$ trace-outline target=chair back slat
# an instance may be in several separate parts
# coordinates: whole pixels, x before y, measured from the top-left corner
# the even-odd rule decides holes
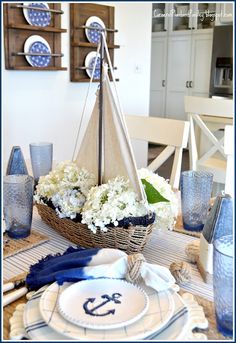
[[[139,139],[147,141],[151,143],[155,143],[167,145],[171,145],[177,147],[187,147],[189,124],[185,121],[175,120],[171,119],[152,117],[136,116],[130,115],[126,115],[125,117],[129,132],[132,138]]]
[[[186,121],[175,120],[163,118],[126,115],[125,118],[129,133],[131,138],[157,144],[165,145],[167,146],[152,162],[148,167],[151,170],[155,172],[173,153],[175,154],[170,179],[170,183],[172,188],[179,189],[179,184],[182,160],[182,154],[183,148],[187,147],[189,131],[189,123]]]
[[[203,115],[207,115],[211,116],[220,117],[233,118],[234,108],[234,104],[233,100],[225,99],[218,99],[206,98],[190,96],[186,96],[185,99],[185,112],[194,114]]]

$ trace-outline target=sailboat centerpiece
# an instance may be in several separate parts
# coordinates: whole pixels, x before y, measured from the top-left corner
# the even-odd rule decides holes
[[[77,165],[79,169],[85,168],[90,173],[94,176],[96,185],[102,185],[117,177],[120,177],[128,181],[130,186],[136,194],[137,199],[142,203],[147,203],[147,199],[145,191],[141,181],[138,175],[137,168],[128,132],[119,101],[115,84],[115,79],[104,33],[102,31],[101,36],[101,41],[97,50],[97,57],[100,49],[100,82],[94,107],[77,154],[76,153],[80,129],[78,132],[72,159]],[[96,229],[95,233],[89,229],[87,225],[67,218],[62,219],[58,217],[53,209],[38,203],[36,205],[41,218],[48,224],[75,243],[88,248],[94,247],[105,248],[117,248],[125,251],[131,253],[142,251],[152,230],[155,219],[155,213],[148,211],[144,216],[123,218],[117,225],[108,225],[106,230]],[[115,96],[112,88],[108,73],[108,67],[110,71],[115,89]],[[96,65],[95,59],[90,84],[91,85]],[[108,65],[105,62],[105,52],[107,57]]]

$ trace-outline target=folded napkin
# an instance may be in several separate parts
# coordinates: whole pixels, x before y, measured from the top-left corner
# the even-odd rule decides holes
[[[128,255],[124,252],[116,249],[105,248],[99,249],[89,249],[69,247],[62,255],[58,254],[54,256],[49,255],[30,267],[30,271],[26,279],[26,284],[30,290],[35,290],[47,284],[57,281],[60,285],[66,282],[75,282],[87,279],[102,278],[125,278],[129,281],[134,282],[140,277],[143,279],[147,286],[151,287],[158,291],[162,291],[168,289],[175,283],[175,279],[167,268],[154,264],[147,263],[142,254],[138,253],[132,255]]]

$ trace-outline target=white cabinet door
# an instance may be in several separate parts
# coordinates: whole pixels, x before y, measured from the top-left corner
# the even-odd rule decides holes
[[[152,6],[153,13],[152,18],[152,32],[163,32],[167,31],[168,27],[168,22],[169,20],[168,15],[166,15],[168,12],[168,4],[162,3],[158,2],[160,3],[153,3]]]
[[[168,5],[169,22],[168,29],[171,32],[185,32],[193,27],[192,18],[191,14],[193,11],[192,7],[193,7],[191,3],[185,3],[187,2],[179,3],[175,3],[169,2]]]
[[[182,35],[174,36],[169,36],[168,49],[168,62],[167,73],[166,108],[166,117],[174,119],[186,120],[186,115],[184,109],[184,96],[188,94],[187,82],[190,81],[190,71],[191,49],[191,34],[186,34]]]
[[[221,3],[220,6],[220,22],[224,24],[232,23],[233,21],[233,14],[234,10],[233,7],[233,3]]]
[[[191,95],[205,97],[209,97],[210,76],[211,66],[212,47],[213,37],[213,33],[195,33],[195,31],[192,35],[192,43],[191,66],[191,81],[190,85]]]
[[[164,36],[160,37],[156,37],[152,38],[152,42],[151,65],[151,75],[150,98],[150,104],[149,115],[152,116],[163,117],[165,112],[165,95],[166,73],[167,47],[167,38],[165,34]]]
[[[216,16],[215,25],[220,26],[218,25],[223,25],[233,23],[233,16],[234,12],[233,3],[221,3],[217,2],[216,5]]]

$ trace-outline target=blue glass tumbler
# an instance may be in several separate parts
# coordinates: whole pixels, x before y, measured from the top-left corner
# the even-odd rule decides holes
[[[213,255],[213,278],[214,298],[217,328],[224,336],[232,337],[233,333],[233,267],[233,235],[226,235],[228,236],[223,236],[214,241],[213,246],[214,246]]]
[[[182,211],[183,225],[186,230],[193,231],[202,231],[207,217],[212,189],[213,181],[213,174],[208,172],[202,171],[185,171],[181,173],[180,187],[181,193],[181,203]]]
[[[44,176],[48,174],[52,169],[53,153],[53,143],[40,142],[38,143],[31,143],[30,146],[30,153],[32,169],[34,177],[36,184],[38,181],[40,176]]]
[[[24,238],[30,235],[32,220],[33,200],[34,178],[28,175],[9,175],[4,177],[3,184],[3,211],[6,224],[6,232],[10,238],[19,239]]]

